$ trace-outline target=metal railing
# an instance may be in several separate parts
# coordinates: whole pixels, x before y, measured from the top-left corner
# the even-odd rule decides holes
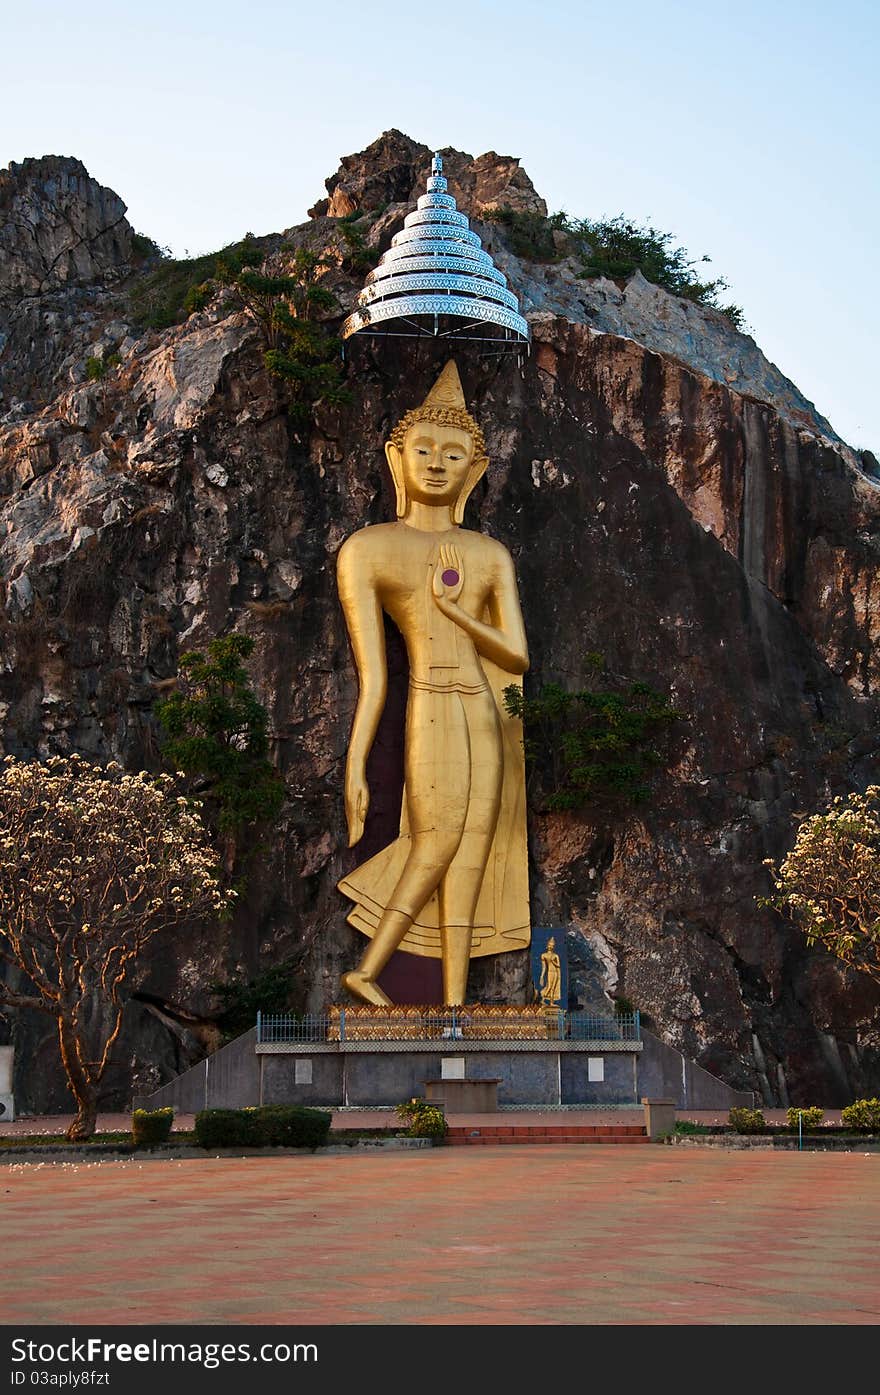
[[[298,1018],[295,1014],[268,1014],[257,1012],[257,1044],[298,1042],[309,1043],[318,1043],[327,1042],[332,1019],[324,1016],[309,1015]]]
[[[566,1014],[566,1038],[574,1040],[612,1040],[641,1041],[640,1014],[637,1010],[631,1013],[610,1014],[606,1015],[575,1012]]]
[[[376,1040],[458,1041],[551,1040],[641,1041],[639,1013],[608,1015],[563,1011],[547,1013],[540,1016],[525,1011],[520,1019],[514,1013],[500,1017],[460,1008],[419,1013],[406,1016],[392,1013],[365,1018],[342,1007],[329,1015],[257,1014],[257,1044],[301,1044]]]

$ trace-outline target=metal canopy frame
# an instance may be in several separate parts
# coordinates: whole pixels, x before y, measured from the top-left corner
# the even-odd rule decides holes
[[[340,332],[343,342],[354,337],[435,339],[484,345],[481,352],[497,356],[512,352],[521,358],[530,346],[529,324],[519,312],[517,297],[507,289],[506,279],[481,245],[479,236],[469,229],[467,217],[458,211],[442,174],[442,156],[435,154],[426,193],[418,199],[417,209],[409,213],[377,268],[369,274],[355,310],[347,317]]]

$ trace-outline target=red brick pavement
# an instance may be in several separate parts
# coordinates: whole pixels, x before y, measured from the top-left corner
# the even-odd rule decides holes
[[[1,1170],[3,1255],[0,1302],[4,1323],[421,1324],[876,1324],[880,1318],[880,1263],[876,1241],[880,1219],[880,1154],[687,1151],[650,1145],[634,1149],[540,1146],[241,1158],[11,1164]]]
[[[499,1111],[493,1114],[465,1114],[450,1116],[450,1122],[458,1125],[501,1124],[536,1126],[567,1124],[588,1125],[640,1125],[644,1123],[644,1109],[639,1107],[602,1110]],[[333,1110],[332,1128],[377,1128],[400,1127],[400,1121],[394,1110],[365,1109]],[[18,1134],[26,1135],[63,1133],[73,1116],[69,1114],[19,1117],[14,1123],[0,1121],[0,1138]],[[103,1113],[98,1120],[99,1131],[128,1131],[131,1125],[130,1113]],[[677,1110],[676,1117],[711,1124],[727,1123],[727,1111],[697,1111]],[[768,1123],[786,1123],[786,1110],[765,1108],[763,1112]],[[174,1130],[191,1130],[195,1115],[180,1114],[175,1116]],[[825,1123],[840,1123],[840,1110],[825,1110]]]

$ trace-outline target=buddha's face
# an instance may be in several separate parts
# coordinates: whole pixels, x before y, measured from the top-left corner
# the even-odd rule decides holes
[[[453,505],[462,490],[474,457],[474,441],[470,433],[463,428],[422,421],[410,426],[405,434],[402,456],[402,470],[404,487],[409,498],[428,505]]]

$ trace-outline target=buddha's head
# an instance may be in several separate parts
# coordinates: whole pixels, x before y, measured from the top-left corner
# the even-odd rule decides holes
[[[549,936],[547,943],[547,950],[551,951],[555,949],[555,937]]]
[[[466,409],[459,376],[454,361],[449,361],[422,405],[407,413],[394,429],[385,449],[395,488],[397,517],[405,518],[413,501],[433,506],[445,505],[451,509],[453,522],[460,525],[468,497],[486,470],[488,463],[482,431]]]

